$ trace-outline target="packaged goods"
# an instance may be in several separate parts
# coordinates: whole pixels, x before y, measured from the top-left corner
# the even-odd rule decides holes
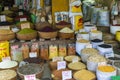
[[[58,56],[58,49],[57,45],[50,45],[49,48],[49,59],[51,59]]]
[[[75,49],[75,44],[68,44],[67,48],[68,47],[67,51],[68,49],[68,56],[71,55],[75,55],[76,54]]]
[[[37,54],[37,58],[39,55],[39,47],[38,43],[32,43],[31,50],[31,52],[36,52]]]
[[[24,59],[29,57],[29,48],[28,44],[24,43],[25,44],[22,44],[21,48],[23,56],[23,60]]]
[[[9,52],[9,42],[7,41],[1,41],[0,44],[0,62],[4,56],[5,57],[6,57],[10,55]]]
[[[67,54],[66,45],[64,43],[63,45],[59,45],[59,56],[63,56],[63,57],[67,56]]]
[[[76,73],[72,76],[77,80],[95,80],[96,78],[95,74],[93,72],[86,70],[82,69],[84,70],[82,70],[75,72]],[[84,74],[84,75],[83,76],[83,74]]]
[[[23,56],[22,51],[19,47],[18,45],[14,45],[12,46],[11,47],[11,56],[12,60],[18,61],[19,62],[23,60]]]
[[[80,62],[73,62],[75,63],[70,63],[68,64],[68,68],[72,70],[79,70],[86,69],[86,65],[84,63]]]
[[[49,54],[48,50],[49,50],[47,45],[41,45],[40,48],[40,58],[45,60],[49,60]]]
[[[13,70],[1,70],[0,73],[1,80],[9,80],[16,79],[17,73]]]
[[[82,49],[81,52],[81,58],[83,62],[87,62],[88,57],[92,55],[95,55],[99,53],[97,49],[91,48],[84,48],[86,49]]]

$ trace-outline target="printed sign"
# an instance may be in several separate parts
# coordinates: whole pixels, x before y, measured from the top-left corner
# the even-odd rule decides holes
[[[62,71],[62,80],[71,79],[72,77],[72,71],[70,70],[68,71]]]
[[[61,62],[57,62],[57,70],[64,69],[66,68],[66,62],[64,61],[59,61]]]

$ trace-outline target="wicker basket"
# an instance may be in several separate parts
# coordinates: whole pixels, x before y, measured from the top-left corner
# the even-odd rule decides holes
[[[70,24],[66,24],[68,25],[56,25],[57,30],[58,29],[61,29],[65,27],[71,28],[73,26]]]
[[[49,39],[58,37],[57,36],[57,31],[53,32],[38,32],[39,37],[45,39]]]
[[[74,33],[63,33],[59,32],[59,38],[65,39],[70,38],[74,38]]]
[[[22,34],[18,34],[17,32],[17,38],[20,40],[29,40],[36,39],[37,35],[37,32],[32,32],[34,33]]]
[[[15,33],[10,33],[12,34],[0,34],[0,41],[11,40],[15,38]]]
[[[40,71],[37,73],[35,73],[36,78],[41,78],[44,70],[44,66],[41,66],[41,71]],[[19,70],[20,67],[17,69],[17,72],[20,78],[23,79],[24,79],[24,74],[20,73]],[[40,66],[39,64],[35,64],[35,65]],[[22,67],[26,67],[26,64],[25,66],[21,66]],[[27,66],[32,65],[30,64],[28,65]],[[36,68],[35,67],[35,69],[36,69]],[[25,70],[25,69],[24,68],[24,70]]]

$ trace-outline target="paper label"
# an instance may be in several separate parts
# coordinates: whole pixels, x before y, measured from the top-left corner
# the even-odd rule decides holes
[[[105,53],[105,57],[107,58],[114,57],[114,53],[112,52],[108,52],[110,53]]]
[[[17,5],[13,5],[13,7],[17,7]]]
[[[97,64],[99,65],[97,66],[103,66],[108,64],[105,62],[101,62]]]
[[[95,27],[93,28],[91,28],[91,33],[93,31],[97,31],[97,28]]]
[[[10,26],[0,26],[0,29],[5,29],[10,30]]]
[[[22,9],[23,8],[21,4],[19,7],[19,9]]]
[[[117,24],[117,20],[113,20],[113,25],[116,25]]]
[[[30,54],[29,52],[29,57],[34,58],[32,57],[37,57],[37,52],[31,52]]]
[[[63,61],[63,57],[54,57],[52,60],[53,62],[58,61]]]
[[[5,22],[6,20],[6,16],[4,15],[2,15],[0,16],[1,22]]]
[[[31,74],[33,75],[25,75],[24,78],[26,80],[36,80],[36,78],[35,74]]]
[[[21,29],[28,28],[30,28],[30,23],[25,23],[21,24]]]
[[[71,79],[72,77],[72,71],[70,70],[68,71],[62,71],[62,80]]]
[[[8,7],[4,7],[4,10],[9,10],[9,8]]]
[[[86,44],[86,48],[92,48],[92,44]]]
[[[21,23],[23,21],[27,21],[27,18],[20,18]]]
[[[2,61],[10,61],[11,60],[10,56],[6,57],[4,57],[3,56]]]
[[[57,62],[57,70],[64,69],[66,68],[66,62],[64,61],[59,61],[61,62]]]
[[[72,59],[72,63],[78,62],[78,57],[75,57]]]
[[[23,12],[19,12],[19,16],[24,14],[23,13]]]

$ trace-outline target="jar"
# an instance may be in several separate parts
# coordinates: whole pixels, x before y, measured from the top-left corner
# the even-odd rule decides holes
[[[67,55],[66,45],[65,44],[61,44],[60,46],[59,44],[59,56],[66,57],[64,56],[68,56]]]
[[[29,58],[29,48],[28,44],[24,43],[25,44],[22,44],[21,48],[23,56],[23,59],[28,58]]]
[[[68,56],[71,55],[75,55],[76,53],[75,48],[75,44],[68,44],[67,49],[68,47]]]

